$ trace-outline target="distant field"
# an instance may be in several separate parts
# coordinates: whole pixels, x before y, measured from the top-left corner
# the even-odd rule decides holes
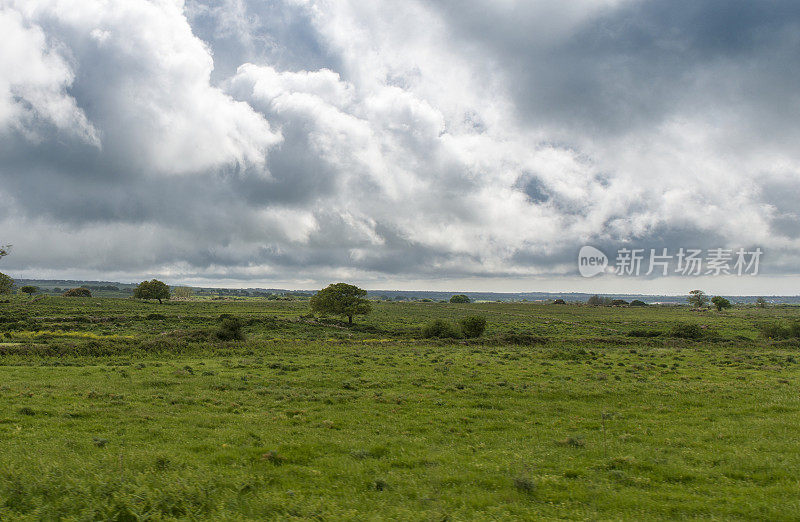
[[[800,348],[796,340],[774,341],[758,332],[762,323],[800,319],[800,307],[736,308],[722,313],[690,311],[687,307],[624,308],[493,303],[480,304],[376,303],[373,312],[351,328],[336,320],[311,320],[304,301],[247,300],[149,303],[124,299],[47,297],[38,301],[19,298],[0,306],[0,519],[337,519],[461,520],[538,518],[613,519],[690,518],[792,520],[800,513],[800,393]],[[479,340],[423,340],[419,329],[437,317],[454,321],[469,315],[483,315],[490,324]],[[242,319],[246,341],[221,341],[212,337],[223,313]],[[697,324],[702,334],[698,340],[675,337],[676,324]]]

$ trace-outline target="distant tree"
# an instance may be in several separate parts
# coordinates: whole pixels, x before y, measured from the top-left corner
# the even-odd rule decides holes
[[[758,297],[756,300],[756,305],[760,308],[766,308],[767,304],[766,300],[762,297]]]
[[[92,297],[92,293],[88,288],[82,287],[77,288],[69,289],[65,291],[62,295],[65,297]]]
[[[338,315],[343,315],[347,317],[350,324],[352,324],[354,315],[367,315],[371,310],[371,306],[368,300],[366,299],[367,291],[346,283],[335,283],[326,287],[310,298],[309,304],[312,312],[316,313]]]
[[[172,288],[172,296],[176,298],[190,298],[193,294],[193,290],[188,287],[182,286],[180,287],[176,287]]]
[[[637,306],[647,306],[647,303],[644,302],[640,300],[633,300],[630,302],[630,306],[634,307]]]
[[[688,303],[696,308],[701,308],[706,306],[708,302],[708,296],[701,290],[692,290],[687,298]]]
[[[54,287],[52,290],[52,292],[57,294],[62,293],[62,289],[58,287]]]
[[[139,299],[157,299],[161,305],[163,299],[170,299],[170,294],[169,287],[164,283],[158,280],[154,279],[150,281],[144,281],[139,284],[134,291],[133,297]]]
[[[712,304],[716,307],[717,311],[720,311],[726,308],[731,308],[731,304],[729,300],[721,296],[716,296],[711,299]]]
[[[465,338],[476,338],[481,336],[485,330],[487,322],[486,318],[481,316],[469,316],[460,321],[461,329]]]
[[[587,304],[590,305],[594,306],[598,306],[603,304],[603,300],[601,299],[599,295],[595,294],[596,295],[592,295],[587,301]]]
[[[462,294],[458,294],[452,296],[449,301],[451,303],[469,303],[471,302],[470,298],[466,295]]]
[[[557,298],[559,299],[555,299],[552,304],[560,305],[564,305],[567,303],[563,300],[565,299]]]
[[[39,289],[38,287],[30,285],[27,285],[20,288],[20,291],[29,295],[30,296],[36,293],[38,293]]]
[[[611,304],[614,306],[627,306],[630,304],[626,301],[621,299],[614,299]]]
[[[12,293],[13,289],[14,283],[13,279],[5,274],[0,273],[0,295],[4,294],[8,294]]]

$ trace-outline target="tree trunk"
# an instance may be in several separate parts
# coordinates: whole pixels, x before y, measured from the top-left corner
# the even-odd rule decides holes
[[[158,299],[159,303],[159,304],[163,304],[161,299]]]
[[[348,320],[349,324],[352,324],[353,322],[353,317],[352,315],[348,315]]]

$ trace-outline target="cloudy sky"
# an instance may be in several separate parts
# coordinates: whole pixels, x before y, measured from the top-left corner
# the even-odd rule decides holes
[[[156,276],[170,283],[308,288],[343,279],[371,288],[489,290],[683,291],[701,285],[713,292],[800,294],[800,3],[794,0],[572,0],[415,1],[311,0],[0,0],[0,243],[15,245],[0,267],[11,276],[132,281]],[[618,248],[761,248],[764,252],[757,277],[628,277],[605,275],[586,280],[577,275],[577,250],[588,243],[613,256]]]

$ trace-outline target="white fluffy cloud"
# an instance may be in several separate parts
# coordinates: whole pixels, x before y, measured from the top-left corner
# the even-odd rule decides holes
[[[788,261],[800,248],[796,195],[800,158],[785,133],[795,108],[782,113],[758,93],[753,71],[761,71],[771,91],[793,99],[794,66],[781,73],[756,59],[771,52],[788,58],[798,49],[781,22],[800,19],[800,13],[779,1],[776,16],[731,21],[743,35],[770,29],[771,39],[735,37],[729,42],[704,36],[717,30],[711,8],[657,6],[655,2],[594,0],[555,6],[552,2],[377,2],[289,0],[267,4],[237,0],[223,2],[0,0],[0,29],[10,42],[0,59],[0,189],[0,228],[16,250],[4,263],[21,273],[160,274],[187,280],[199,278],[321,283],[335,276],[387,285],[404,280],[463,278],[514,279],[574,274],[573,257],[582,244],[661,246],[761,246],[773,252],[773,271],[792,273]],[[694,32],[700,20],[708,31]]]

